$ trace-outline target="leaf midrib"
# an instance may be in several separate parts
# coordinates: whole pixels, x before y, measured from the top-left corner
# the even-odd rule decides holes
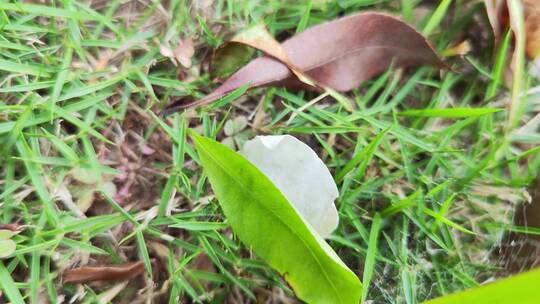
[[[320,63],[314,64],[307,67],[301,68],[297,66],[291,61],[292,67],[290,67],[285,63],[269,55],[264,56],[273,59],[278,63],[283,65],[289,69],[289,74],[285,77],[274,77],[264,80],[256,82],[250,84],[251,87],[257,87],[265,85],[274,82],[289,78],[295,74],[290,70],[293,68],[304,74],[327,65],[335,61],[337,61],[361,51],[372,48],[389,49],[396,49],[402,52],[412,53],[412,51],[408,49],[395,46],[382,45],[380,46],[369,46],[356,48],[351,51],[345,52],[337,56],[332,57]],[[224,93],[219,95],[222,96],[226,95],[228,93]],[[428,45],[428,47],[432,47]]]
[[[397,46],[385,45],[376,45],[372,46],[367,46],[355,48],[351,51],[347,51],[339,55],[331,57],[325,61],[302,68],[296,67],[303,73],[309,72],[313,70],[327,65],[332,62],[337,61],[354,54],[361,51],[368,49],[395,49],[401,52],[414,53],[411,49],[405,48]],[[429,48],[432,49],[432,47],[428,45]],[[283,64],[283,62],[279,62]]]
[[[290,70],[293,68],[304,74],[312,71],[315,69],[325,66],[334,61],[341,60],[341,59],[363,50],[371,48],[391,49],[395,49],[410,53],[413,51],[407,49],[394,46],[383,45],[381,46],[370,46],[358,48],[348,52],[345,52],[341,55],[332,57],[325,61],[321,63],[315,64],[305,68],[300,68],[291,62],[291,68],[285,63],[269,55],[262,56],[272,59],[276,61],[276,64],[281,64],[286,67],[289,71],[288,75],[284,77],[273,77],[263,80],[256,82],[249,83],[250,87],[255,88],[286,79],[294,75],[294,73]],[[203,104],[210,100],[209,102],[220,98],[226,95],[235,89],[231,90],[227,90],[214,96],[212,93],[206,96],[199,100],[193,102],[188,106],[192,106],[199,103]],[[253,59],[257,60],[258,58]],[[432,47],[428,45],[428,47]]]
[[[295,230],[291,227],[276,214],[274,212],[272,209],[268,208],[262,204],[259,204],[262,208],[266,210],[281,222],[294,236],[301,241],[301,242],[317,263],[321,272],[332,287],[332,289],[339,299],[341,303],[344,303],[342,298],[336,287],[330,279],[327,273],[319,260],[315,254],[302,238],[297,234]],[[247,192],[255,195],[252,197],[257,197],[256,193],[255,193],[250,189],[246,187],[232,174],[231,174],[226,165],[218,161],[209,151],[206,147],[204,143],[202,143],[201,147],[208,156],[210,158],[229,176],[243,189]],[[275,189],[288,201],[278,188],[274,185]],[[262,172],[260,173],[266,178],[268,178]],[[198,143],[201,143],[200,139]]]

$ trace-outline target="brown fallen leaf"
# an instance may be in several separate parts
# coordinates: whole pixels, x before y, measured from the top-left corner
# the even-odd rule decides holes
[[[174,51],[174,56],[179,63],[184,67],[186,68],[190,68],[192,64],[192,60],[191,60],[194,54],[194,50],[193,41],[190,37],[186,39],[182,40],[179,41],[177,46]]]
[[[503,28],[509,26],[507,6],[506,5],[506,0],[484,0],[484,2],[486,9],[487,16],[493,32],[495,39],[497,44],[500,40],[503,32]]]
[[[92,267],[88,266],[67,270],[64,275],[64,283],[84,283],[96,281],[109,281],[126,280],[131,279],[141,274],[145,271],[144,263],[141,261],[136,262],[132,262],[119,265],[109,266],[98,266]]]
[[[190,68],[192,64],[192,58],[194,54],[194,50],[193,41],[191,38],[186,38],[188,39],[178,41],[176,48],[173,51],[168,42],[165,42],[159,45],[159,49],[161,54],[171,60],[175,66],[179,63],[185,68]]]
[[[526,52],[530,59],[537,59],[540,54],[540,1],[536,0],[523,0],[525,17],[526,44]]]
[[[259,41],[234,41],[247,44],[264,52],[268,55],[254,59],[231,76],[224,83],[202,99],[191,101],[180,100],[167,107],[163,114],[167,115],[183,108],[208,104],[247,84],[252,88],[274,85],[292,88],[303,88],[320,90],[320,86],[343,92],[349,91],[365,81],[387,69],[392,62],[398,67],[405,67],[426,64],[445,68],[444,64],[424,37],[410,26],[395,17],[380,13],[369,12],[356,14],[311,27],[280,44],[284,53],[274,45]],[[309,80],[302,79],[303,82],[314,81],[318,87],[311,87],[298,80],[304,74]]]
[[[536,59],[540,54],[540,1],[536,0],[522,0],[523,14],[524,20],[526,44],[525,48],[527,56],[532,60]],[[507,29],[511,27],[512,20],[508,10],[508,0],[484,0],[488,17],[494,34],[496,43],[500,41],[502,35]]]
[[[17,224],[0,224],[0,230],[9,230],[15,233],[17,233],[21,232],[25,228],[23,225]]]
[[[295,64],[291,62],[284,47],[276,40],[274,38],[262,23],[242,32],[234,37],[227,43],[223,46],[225,47],[233,43],[244,45],[261,51],[268,56],[276,59],[287,66],[288,69],[302,82],[312,86],[324,87],[324,85],[315,83],[310,77],[303,73],[302,69],[295,66]]]

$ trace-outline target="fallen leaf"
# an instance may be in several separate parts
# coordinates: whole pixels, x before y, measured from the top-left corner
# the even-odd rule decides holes
[[[295,66],[295,64],[291,62],[284,47],[276,40],[274,38],[263,24],[259,24],[242,32],[231,39],[226,45],[233,43],[241,44],[261,51],[268,56],[276,59],[283,64],[285,64],[290,71],[300,80],[308,85],[315,86],[313,80],[303,73],[301,69]]]
[[[524,19],[526,45],[525,47],[527,56],[532,60],[536,59],[540,54],[540,1],[536,0],[522,0]],[[488,17],[494,34],[496,43],[500,40],[504,31],[511,27],[513,21],[508,11],[508,0],[484,0]]]
[[[279,136],[257,136],[246,143],[240,153],[245,157],[268,177],[293,205],[303,218],[324,238],[328,238],[333,231],[337,228],[339,220],[334,201],[339,195],[338,189],[331,174],[326,166],[313,150],[309,146],[289,134]]]
[[[221,144],[192,132],[191,134],[201,163],[228,222],[239,239],[252,251],[280,273],[293,289],[298,298],[308,303],[359,303],[362,290],[362,285],[354,273],[348,268],[334,251],[304,219],[275,185],[258,169],[245,158]]]
[[[212,62],[217,62],[225,60],[231,60],[231,57],[236,57],[235,52],[242,52],[240,48],[253,49],[259,50],[268,56],[272,57],[286,64],[290,64],[288,58],[287,54],[279,42],[274,39],[274,38],[267,29],[264,24],[257,24],[246,29],[237,34],[228,41],[217,48],[212,57]]]
[[[484,2],[486,9],[487,16],[493,32],[497,44],[500,39],[502,34],[502,27],[508,27],[509,24],[508,19],[508,14],[506,4],[506,0],[484,0]]]
[[[64,275],[64,283],[84,283],[96,281],[107,281],[126,280],[131,279],[141,274],[145,271],[144,263],[141,261],[133,262],[120,265],[108,266],[98,266],[92,267],[88,266],[67,270]]]
[[[540,54],[540,1],[536,0],[524,0],[523,2],[524,6],[526,34],[526,52],[530,59],[536,59]]]
[[[192,58],[194,54],[194,49],[193,42],[191,38],[186,38],[188,39],[180,40],[177,46],[174,51],[174,56],[179,63],[186,68],[190,68],[192,64]]]
[[[164,44],[160,44],[159,47],[160,52],[164,57],[173,58],[174,58],[174,54],[170,47],[168,45]]]
[[[385,14],[371,12],[356,14],[311,27],[287,40],[279,46],[269,43],[270,39],[250,39],[255,32],[265,38],[260,29],[254,32],[251,28],[246,35],[239,34],[241,38],[235,38],[233,42],[244,43],[263,51],[268,55],[254,59],[230,77],[211,93],[199,100],[174,102],[170,107],[183,108],[208,104],[242,86],[248,84],[252,88],[274,85],[295,88],[320,89],[308,86],[299,79],[303,74],[318,85],[342,92],[349,91],[365,81],[387,69],[393,62],[398,68],[426,64],[442,67],[446,67],[425,38],[411,27],[402,21]],[[174,112],[165,110],[167,114]]]
[[[159,44],[159,48],[161,55],[168,58],[172,61],[175,66],[179,63],[186,68],[190,68],[192,64],[191,60],[194,54],[194,48],[192,38],[188,38],[184,40],[179,40],[176,49],[172,50],[168,42],[166,42]]]
[[[0,230],[10,230],[17,233],[21,232],[24,228],[24,226],[23,225],[15,224],[0,224]]]

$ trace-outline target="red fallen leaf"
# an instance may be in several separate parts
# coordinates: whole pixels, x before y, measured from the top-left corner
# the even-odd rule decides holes
[[[83,283],[97,281],[107,281],[126,280],[131,279],[139,275],[145,271],[144,263],[141,261],[118,265],[110,266],[83,267],[67,270],[64,275],[64,283]]]
[[[320,86],[328,87],[341,92],[349,91],[365,81],[387,69],[393,61],[396,66],[405,67],[426,64],[442,67],[445,65],[422,35],[402,21],[386,14],[369,12],[356,14],[311,27],[280,44],[287,58],[284,59],[280,50],[268,50],[268,44],[257,45],[245,43],[271,55],[256,58],[235,73],[211,93],[199,100],[186,102],[182,100],[171,105],[163,112],[170,114],[182,108],[207,104],[248,83],[251,88],[274,85],[289,87],[310,87],[301,83],[298,78],[298,73],[306,76]],[[294,75],[291,71],[299,72]]]

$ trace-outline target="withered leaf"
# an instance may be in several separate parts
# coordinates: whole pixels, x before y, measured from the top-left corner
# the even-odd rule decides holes
[[[536,59],[540,54],[540,1],[536,0],[523,0],[525,16],[526,38],[526,52],[530,59]]]
[[[240,45],[262,51],[267,57],[276,59],[281,63],[287,66],[287,67],[299,81],[312,87],[307,89],[319,88],[323,88],[327,87],[323,84],[318,83],[291,62],[285,49],[282,44],[281,44],[276,40],[274,38],[263,24],[259,24],[243,31],[235,36],[229,41],[221,46],[218,50],[228,49],[232,45]]]
[[[402,21],[386,14],[370,12],[356,14],[311,27],[280,44],[285,56],[280,50],[270,49],[268,44],[253,44],[237,41],[259,49],[269,55],[254,59],[227,79],[223,84],[206,96],[199,100],[179,103],[181,108],[206,104],[216,100],[247,83],[252,88],[272,85],[299,88],[318,89],[304,84],[298,78],[300,72],[319,85],[343,92],[351,90],[363,82],[387,69],[391,63],[399,67],[405,67],[426,64],[441,67],[445,66],[425,38],[411,27]],[[179,107],[175,102],[174,107]]]
[[[186,68],[190,68],[192,64],[191,58],[192,58],[194,54],[194,50],[193,41],[191,38],[187,38],[187,39],[179,41],[178,45],[174,51],[174,55],[177,60],[180,64]]]
[[[219,47],[216,51],[213,57],[217,57],[217,60],[232,60],[231,55],[229,49],[238,51],[238,45],[262,51],[265,55],[276,59],[287,66],[289,69],[301,79],[305,79],[307,76],[302,73],[299,69],[294,66],[289,59],[287,53],[281,44],[276,40],[274,38],[263,24],[258,24],[243,31],[236,35],[230,40]],[[223,56],[222,53],[228,53],[228,57]]]
[[[536,0],[523,0],[522,5],[524,17],[525,34],[526,42],[525,50],[528,57],[532,60],[536,59],[540,54],[540,1]],[[508,9],[508,4],[507,0],[484,0],[488,17],[493,30],[496,42],[499,41],[504,31],[509,28],[512,22]]]
[[[119,265],[109,266],[82,267],[68,270],[64,273],[64,283],[84,283],[96,281],[109,281],[126,280],[131,279],[139,275],[145,271],[144,263],[141,261],[136,262],[132,262]]]
[[[17,233],[21,232],[24,228],[24,226],[17,224],[0,224],[0,230],[10,230],[16,233]]]

